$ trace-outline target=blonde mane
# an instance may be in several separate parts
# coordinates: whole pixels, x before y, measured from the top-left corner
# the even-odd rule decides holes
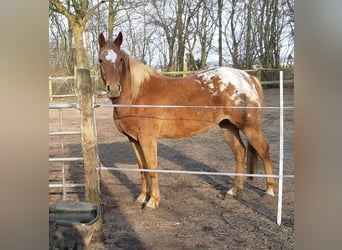
[[[152,74],[158,74],[156,71],[140,62],[126,54],[125,53],[124,61],[125,59],[126,68],[129,68],[131,79],[131,85],[132,99],[134,99],[137,95],[139,91],[140,87],[144,81],[148,81],[150,78]]]

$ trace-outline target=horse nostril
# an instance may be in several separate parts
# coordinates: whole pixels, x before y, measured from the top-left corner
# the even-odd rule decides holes
[[[107,85],[106,88],[107,92],[110,93],[111,91],[110,85]]]
[[[118,92],[121,92],[121,84],[118,84],[117,89]]]

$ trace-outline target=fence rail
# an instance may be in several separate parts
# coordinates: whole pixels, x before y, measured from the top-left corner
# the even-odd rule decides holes
[[[75,78],[74,76],[66,76],[62,77],[49,77],[49,94],[50,102],[54,98],[60,98],[77,97],[77,88]],[[257,69],[243,70],[257,77],[261,80],[261,84],[265,86],[275,85],[279,84],[278,72],[281,70],[288,72],[284,75],[284,79],[283,81],[284,85],[294,84],[293,68],[278,69],[261,68]],[[95,87],[94,90],[97,95],[102,95],[104,94],[102,81],[99,76],[98,72],[92,73],[94,74],[90,76],[92,80]],[[184,76],[200,72],[201,71],[174,71],[170,72],[160,72],[164,75],[177,77],[178,76]]]

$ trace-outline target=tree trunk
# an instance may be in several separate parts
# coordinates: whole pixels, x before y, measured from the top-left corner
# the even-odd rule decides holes
[[[219,62],[219,66],[222,66],[223,57],[222,50],[222,10],[223,0],[218,0],[218,25],[219,33],[218,44]]]
[[[90,40],[89,27],[87,27],[85,31],[86,47],[87,64],[89,69],[92,70],[94,68],[93,59],[94,57],[92,52],[93,50],[92,51]]]
[[[85,54],[83,37],[83,33],[84,27],[83,27],[80,25],[74,25],[73,32],[74,30],[75,40],[75,47],[76,59],[76,63],[78,68],[86,68],[85,58]]]
[[[94,119],[93,112],[94,114],[93,95],[93,86],[91,82],[90,76],[90,72],[88,69],[80,68],[76,72],[76,77],[77,85],[79,93],[79,102],[81,106],[81,111],[80,116],[82,145],[82,149],[84,161],[84,169],[85,191],[85,198],[86,202],[97,204],[101,204],[101,200],[99,180],[97,155],[97,148],[94,123]]]
[[[205,69],[206,66],[207,52],[206,44],[205,39],[203,43],[201,40],[201,66],[200,64],[201,69]],[[203,38],[206,39],[206,36]]]
[[[245,63],[244,68],[247,69],[251,69],[252,67],[253,61],[252,54],[252,50],[251,46],[252,42],[252,25],[251,21],[252,13],[252,6],[253,0],[249,0],[247,4],[247,19],[246,34],[246,38],[245,57]]]
[[[110,0],[109,2],[108,15],[108,39],[113,40],[114,24],[116,14],[114,10],[114,5],[113,7],[114,0]]]
[[[68,34],[68,41],[67,58],[67,64],[68,72],[69,74],[73,74],[74,70],[74,55],[73,42],[73,34],[71,28],[70,29],[69,27]],[[70,27],[70,25],[68,26]]]
[[[167,71],[174,71],[175,69],[173,54],[174,48],[174,42],[168,42],[169,46],[168,50],[169,52],[169,61],[167,69]]]
[[[185,48],[183,40],[184,29],[182,17],[183,17],[184,9],[184,5],[183,0],[178,0],[177,3],[178,3],[177,8],[176,31],[177,30],[178,49],[177,54],[177,70],[179,71],[183,71],[184,62],[184,58]]]
[[[239,43],[237,42],[236,33],[235,18],[235,14],[237,6],[236,5],[237,1],[232,1],[232,7],[231,14],[230,27],[232,43],[230,50],[231,55],[233,63],[233,67],[239,68],[240,67],[239,60]]]

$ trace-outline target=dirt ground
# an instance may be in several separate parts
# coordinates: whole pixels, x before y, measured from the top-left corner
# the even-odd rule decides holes
[[[233,177],[194,175],[159,174],[161,198],[160,207],[155,210],[147,208],[142,209],[140,204],[134,202],[140,191],[140,173],[133,172],[102,171],[100,176],[103,207],[103,231],[94,233],[89,249],[286,249],[294,249],[294,178],[284,178],[283,197],[282,226],[276,225],[277,211],[277,197],[263,196],[266,187],[265,178],[256,178],[252,181],[246,179],[244,192],[237,199],[225,195],[233,183]],[[190,138],[173,140],[163,139],[158,142],[158,161],[160,169],[225,172],[235,173],[235,163],[233,156],[218,127],[202,135]],[[137,168],[135,157],[127,139],[116,130],[112,118],[112,108],[97,108],[96,117],[98,140],[98,149],[100,160],[106,167]],[[269,144],[274,173],[278,174],[279,156],[279,110],[264,109],[263,132]],[[284,111],[284,174],[294,174],[294,113],[292,109]],[[67,130],[79,130],[79,112],[76,108],[61,111],[50,109],[49,122],[49,131]],[[65,164],[66,183],[83,183],[83,173],[82,162]],[[64,136],[64,156],[81,156],[80,135]],[[279,106],[279,88],[264,89],[265,102],[263,106]],[[49,183],[61,182],[61,163],[49,163]],[[59,136],[50,136],[50,157],[62,157]],[[84,201],[84,188],[68,188],[65,199]],[[293,88],[284,88],[284,105],[294,107]],[[62,198],[61,189],[49,189],[49,204]],[[97,98],[96,103],[109,103],[106,98]],[[264,173],[261,160],[259,162],[258,173]],[[59,116],[63,117],[63,124],[59,124]]]

